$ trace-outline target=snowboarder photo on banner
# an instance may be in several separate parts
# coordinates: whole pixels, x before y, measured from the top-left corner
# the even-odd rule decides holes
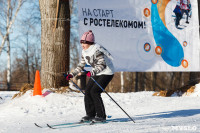
[[[66,79],[69,80],[74,77],[84,69],[85,65],[86,64],[91,66],[93,69],[85,74],[89,77],[93,76],[91,77],[94,79],[105,89],[106,87],[112,79],[114,75],[114,67],[112,61],[113,59],[110,53],[102,46],[96,43],[95,42],[95,38],[93,32],[90,30],[83,34],[80,40],[80,41],[82,48],[82,53],[81,60],[77,67],[74,71],[67,75]],[[106,114],[103,101],[101,97],[101,93],[104,91],[90,78],[86,86],[85,93],[84,102],[85,104],[86,116],[82,117],[81,121],[89,121],[102,122],[106,121]]]

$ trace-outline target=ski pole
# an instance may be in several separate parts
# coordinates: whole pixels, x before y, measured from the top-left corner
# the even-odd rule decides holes
[[[104,92],[111,98],[113,102],[117,104],[117,106],[130,118],[135,124],[135,122],[128,114],[115,100],[106,92],[108,91],[104,91],[106,90],[100,86],[102,85],[98,85],[100,84],[92,77],[90,77],[103,91]],[[85,71],[86,73],[86,70],[82,70]]]
[[[71,81],[76,88],[85,95],[85,93],[79,88],[77,84],[75,84],[72,80],[68,80]],[[66,77],[66,74],[63,74],[64,77]],[[68,71],[68,73],[69,73],[69,72]]]
[[[85,93],[77,86],[79,85],[76,85],[72,80],[68,80],[71,81],[76,88],[80,90],[78,91],[81,91],[85,96]]]

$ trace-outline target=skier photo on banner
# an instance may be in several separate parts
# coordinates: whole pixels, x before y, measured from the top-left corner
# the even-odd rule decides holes
[[[69,80],[74,77],[78,75],[80,72],[84,70],[85,64],[92,66],[92,70],[86,73],[87,77],[91,77],[88,82],[85,89],[85,95],[84,99],[86,114],[81,120],[82,122],[87,121],[102,122],[106,121],[106,114],[103,101],[101,97],[101,93],[104,91],[91,79],[95,79],[101,87],[105,89],[106,87],[112,79],[114,75],[114,67],[112,61],[113,59],[110,53],[102,46],[96,43],[95,42],[95,37],[92,31],[90,30],[83,34],[80,40],[80,41],[82,48],[82,53],[81,60],[77,67],[74,71],[67,75],[66,79]]]
[[[180,25],[180,21],[182,17],[182,14],[180,4],[180,0],[177,0],[176,6],[174,10],[172,11],[174,12],[176,16],[175,23],[176,28],[178,28],[178,25]]]
[[[177,29],[183,29],[177,26],[181,25],[180,24],[181,19],[186,19],[185,23],[188,24],[189,24],[189,16],[191,19],[192,13],[192,8],[190,0],[176,0],[176,5],[174,10],[172,11],[174,12],[176,17],[175,21],[175,25]]]
[[[181,5],[182,16],[182,18],[185,12],[186,15],[186,23],[189,24],[188,18],[189,16],[189,11],[191,7],[190,0],[181,0],[180,6]]]

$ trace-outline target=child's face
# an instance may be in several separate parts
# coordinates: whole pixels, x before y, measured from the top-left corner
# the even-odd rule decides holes
[[[82,47],[83,50],[87,50],[90,46],[89,44],[81,43]]]

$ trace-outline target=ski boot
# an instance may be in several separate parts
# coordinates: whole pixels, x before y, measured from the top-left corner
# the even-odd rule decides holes
[[[93,118],[90,125],[94,124],[95,123],[102,123],[106,122],[106,118],[96,116],[94,119]]]
[[[91,117],[87,115],[83,117],[82,118],[80,121],[80,123],[82,123],[93,120],[94,118],[95,117]]]

